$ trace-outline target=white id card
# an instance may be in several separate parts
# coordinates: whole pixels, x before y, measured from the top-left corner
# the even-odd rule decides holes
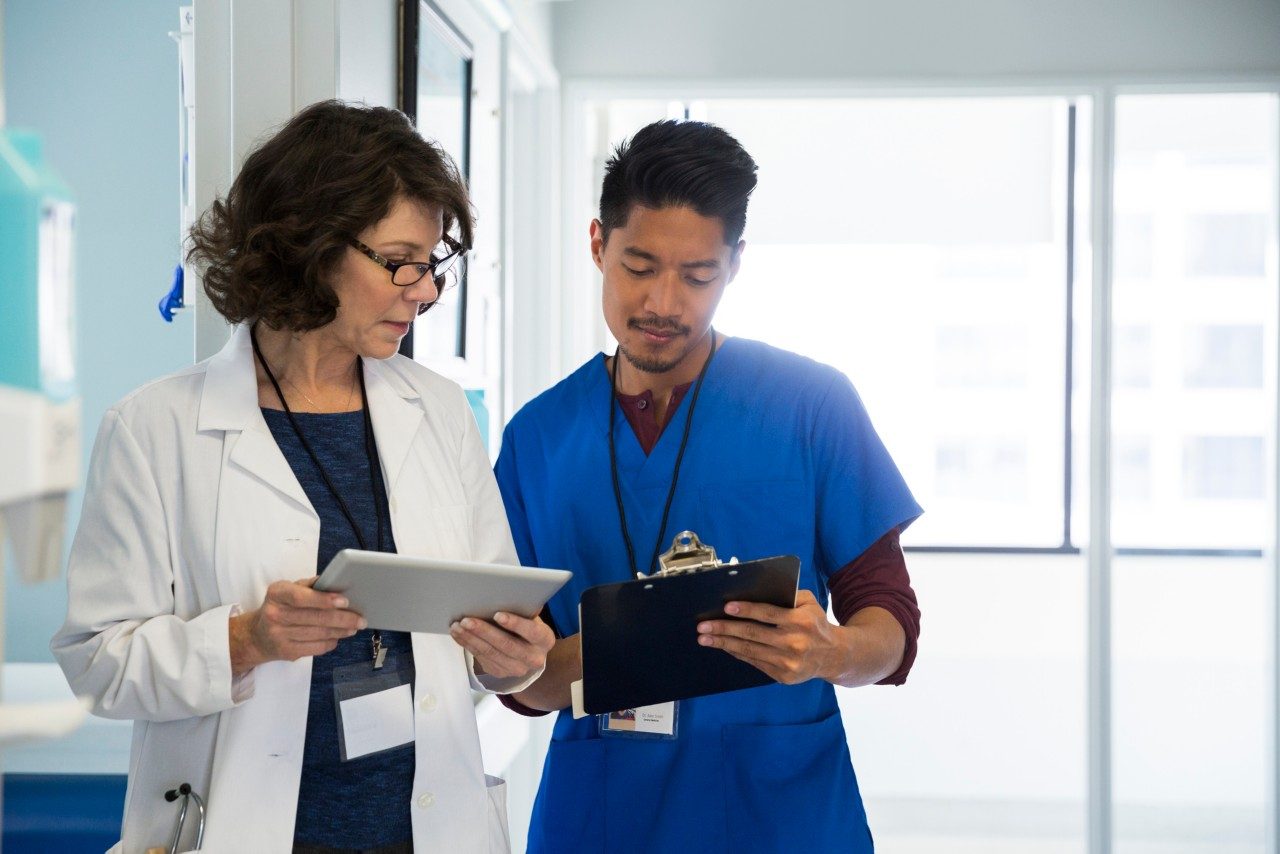
[[[414,741],[414,720],[411,687],[406,683],[392,688],[340,702],[342,731],[345,757],[348,760],[400,746]]]
[[[410,668],[399,669],[393,659],[386,668],[375,670],[370,663],[336,668],[334,672],[334,693],[339,734],[340,759],[347,761],[412,743],[415,738],[414,709],[412,691],[413,674]]]
[[[674,702],[663,703],[612,712],[600,716],[600,731],[602,736],[617,736],[641,738],[673,739],[677,737],[677,716],[678,704]]]

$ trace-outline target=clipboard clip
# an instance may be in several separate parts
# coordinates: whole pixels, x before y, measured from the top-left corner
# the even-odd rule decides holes
[[[701,542],[696,533],[686,529],[675,536],[671,548],[657,557],[660,569],[654,576],[672,576],[712,569],[725,565],[718,557],[714,548]],[[730,559],[729,564],[737,563],[736,557]]]

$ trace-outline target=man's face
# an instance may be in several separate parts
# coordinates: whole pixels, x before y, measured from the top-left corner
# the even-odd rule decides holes
[[[725,287],[737,274],[743,242],[726,246],[721,219],[702,216],[688,207],[648,208],[637,205],[632,207],[625,226],[613,228],[606,243],[599,220],[591,222],[592,257],[603,275],[603,309],[606,323],[629,364],[647,373],[664,373],[678,369],[695,372],[702,362],[692,365],[689,358],[704,340]]]

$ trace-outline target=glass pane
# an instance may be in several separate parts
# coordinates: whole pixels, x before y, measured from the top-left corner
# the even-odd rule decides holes
[[[1114,428],[1113,534],[1116,546],[1176,549],[1261,549],[1267,529],[1266,475],[1275,357],[1277,100],[1271,95],[1122,96],[1116,106]],[[1119,854],[1260,854],[1268,850],[1266,823],[1269,758],[1272,587],[1267,563],[1260,558],[1175,556],[1120,557],[1113,562],[1114,850]]]
[[[1275,354],[1276,320],[1272,307],[1276,289],[1276,98],[1271,95],[1128,96],[1117,99],[1115,175],[1114,382],[1113,410],[1117,457],[1113,536],[1117,547],[1260,549],[1268,526],[1264,476],[1268,426],[1267,353]],[[1144,448],[1146,486],[1137,489],[1125,479],[1138,476],[1125,458],[1139,441]]]
[[[1113,564],[1113,782],[1114,854],[1265,854],[1269,751],[1267,743],[1271,654],[1268,608],[1271,597],[1268,566],[1262,559],[1166,557],[1118,557]]]
[[[701,115],[734,133],[758,162],[760,183],[751,203],[741,272],[721,302],[716,323],[725,334],[756,338],[835,366],[851,377],[883,439],[927,512],[905,535],[908,545],[1060,546],[1064,524],[1066,262],[1065,225],[1067,102],[1054,98],[950,99],[711,100],[699,103]]]
[[[838,689],[851,752],[878,851],[900,854],[1083,854],[1085,817],[1085,589],[1082,560],[1077,556],[1041,556],[912,554],[908,563],[924,611],[920,655],[904,688]]]

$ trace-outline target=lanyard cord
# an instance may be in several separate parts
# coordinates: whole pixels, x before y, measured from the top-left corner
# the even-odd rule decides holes
[[[665,504],[652,555],[645,569],[651,573],[657,560],[664,537],[681,467],[682,461],[690,435],[693,415],[704,379],[716,350],[716,332],[712,328],[710,350],[701,368],[692,394]],[[621,358],[620,347],[615,351],[611,372],[611,391],[609,417],[609,446],[612,482],[622,535],[626,548],[633,578],[641,577],[636,563],[635,550],[629,532],[621,490],[614,433],[616,405],[618,364]]]
[[[355,534],[361,549],[368,550],[368,545],[347,504],[337,490],[302,431],[283,394],[280,386],[262,354],[256,338],[256,332],[251,328],[250,335],[254,353],[264,370],[282,404],[294,432],[310,458]],[[357,357],[357,369],[362,395],[362,407],[364,418],[365,448],[370,467],[370,481],[377,520],[377,549],[381,552],[383,543],[382,505],[379,499],[373,467],[379,464],[372,428],[361,360]]]
[[[364,435],[366,455],[369,465],[369,473],[371,496],[374,502],[376,521],[377,551],[384,551],[383,524],[384,511],[389,520],[390,514],[388,500],[385,490],[378,487],[376,475],[380,468],[380,457],[377,449],[368,400],[362,361],[358,359],[357,369],[362,395],[362,407],[364,426]]]

